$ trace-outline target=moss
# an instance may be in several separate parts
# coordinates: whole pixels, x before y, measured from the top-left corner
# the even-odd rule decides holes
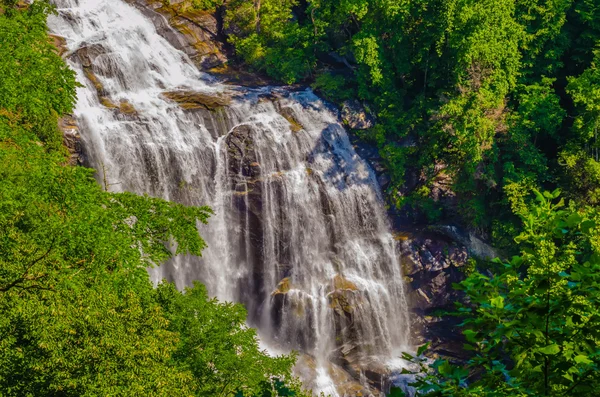
[[[84,73],[86,77],[93,84],[96,90],[99,94],[103,92],[104,88],[102,84],[99,80],[97,76],[94,74],[90,68],[84,68]]]
[[[350,302],[347,296],[341,291],[337,291],[328,295],[329,300],[329,306],[333,309],[339,314],[342,315],[344,312],[350,314],[354,312],[355,308]]]
[[[129,115],[136,115],[137,111],[133,105],[128,102],[122,99],[118,107],[121,113],[123,113]]]
[[[120,107],[113,102],[113,101],[108,98],[104,96],[100,96],[102,97],[99,97],[100,104],[101,104],[105,107],[111,109],[116,109]]]
[[[293,112],[293,110],[288,107],[286,107],[281,109],[279,113],[287,120],[290,125],[290,128],[292,132],[298,132],[304,129],[303,128],[303,127],[300,123],[296,118]]]

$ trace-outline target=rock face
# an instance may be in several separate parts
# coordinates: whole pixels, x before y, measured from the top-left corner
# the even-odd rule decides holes
[[[83,156],[80,132],[76,118],[72,115],[65,115],[58,120],[58,127],[63,135],[63,144],[66,148],[69,154],[68,165],[74,166],[83,164]],[[57,54],[62,57],[66,56],[68,51],[66,39],[61,36],[53,34],[49,34],[49,37],[52,43],[56,48]]]
[[[471,256],[467,248],[463,245],[443,234],[428,232],[415,234],[407,233],[397,233],[405,278],[410,284],[411,289],[410,298],[410,304],[412,308],[412,321],[415,326],[413,337],[418,344],[431,342],[430,348],[434,355],[443,356],[459,361],[467,358],[462,348],[463,339],[457,326],[462,321],[457,318],[441,315],[439,311],[451,311],[455,309],[454,302],[464,302],[465,298],[463,293],[454,289],[451,285],[463,280],[470,265]]]
[[[77,121],[72,115],[67,115],[59,119],[59,128],[63,135],[63,143],[69,153],[69,157],[68,164],[72,166],[83,164],[83,159],[81,143],[81,138]]]
[[[220,33],[220,22],[216,13],[211,13],[194,9],[190,0],[172,0],[168,2],[155,0],[130,0],[131,3],[146,11],[146,15],[152,18],[160,33],[174,46],[187,54],[200,69],[207,70],[225,65],[228,61],[224,39]],[[146,7],[156,11],[167,20],[168,24],[157,20],[157,15],[152,15]],[[176,29],[180,34],[175,34],[170,27]]]
[[[371,128],[375,125],[375,120],[373,116],[369,113],[359,101],[355,100],[348,100],[343,103],[342,106],[341,116],[343,121],[349,128],[362,130]]]

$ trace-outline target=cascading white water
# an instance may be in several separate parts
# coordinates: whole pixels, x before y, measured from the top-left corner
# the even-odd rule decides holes
[[[56,0],[60,14],[49,21],[53,32],[67,39],[70,63],[84,86],[78,90],[77,116],[87,163],[99,170],[99,181],[114,191],[146,193],[191,205],[209,205],[216,211],[208,226],[200,225],[200,232],[209,245],[201,258],[181,256],[149,273],[156,283],[164,278],[174,281],[181,288],[198,279],[219,299],[243,302],[249,310],[249,323],[258,328],[263,343],[280,350],[297,349],[313,357],[318,368],[310,384],[334,394],[326,367],[329,361],[337,362],[363,382],[370,367],[391,360],[409,345],[409,324],[401,270],[373,172],[356,154],[335,112],[309,90],[294,93],[284,88],[251,89],[220,85],[193,65],[187,57],[158,35],[150,19],[122,0]],[[209,110],[201,107],[205,101],[219,102]],[[179,103],[166,98],[180,98]]]

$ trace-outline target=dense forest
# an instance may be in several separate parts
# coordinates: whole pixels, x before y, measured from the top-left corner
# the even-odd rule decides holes
[[[189,6],[221,12],[229,41],[246,66],[285,83],[308,83],[323,97],[336,104],[358,98],[378,120],[374,128],[354,133],[378,147],[392,179],[387,195],[389,205],[425,216],[428,222],[456,222],[484,236],[510,259],[478,264],[458,287],[469,298],[448,315],[463,316],[462,331],[472,360],[462,364],[424,358],[428,345],[420,347],[417,355],[404,355],[418,369],[414,386],[421,396],[595,396],[600,388],[600,141],[600,3],[592,0],[197,0]],[[176,395],[217,396],[305,396],[291,372],[295,355],[272,357],[260,350],[255,331],[245,325],[244,307],[211,299],[201,284],[180,292],[169,282],[153,287],[146,270],[181,252],[200,256],[205,244],[197,232],[197,222],[210,222],[211,209],[184,206],[151,197],[108,192],[94,180],[94,170],[70,166],[57,120],[73,110],[77,81],[49,39],[45,18],[55,9],[45,0],[26,6],[15,0],[0,0],[0,396]],[[391,396],[405,395],[400,389],[392,389]]]

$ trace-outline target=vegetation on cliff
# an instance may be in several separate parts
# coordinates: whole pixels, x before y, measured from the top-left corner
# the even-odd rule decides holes
[[[46,17],[53,9],[48,2],[39,0],[26,7],[11,0],[1,0],[0,5],[0,385],[0,396],[85,396],[98,395],[249,396],[300,395],[290,373],[294,356],[271,357],[259,349],[255,331],[245,326],[245,309],[239,305],[218,302],[209,298],[203,286],[197,285],[181,294],[172,284],[164,283],[154,289],[145,268],[161,263],[176,253],[200,254],[205,245],[197,231],[197,223],[207,221],[212,211],[204,207],[188,207],[149,197],[106,192],[93,178],[94,170],[66,165],[68,158],[58,126],[58,118],[71,110],[75,100],[76,81],[73,73],[58,55],[47,34]]]

